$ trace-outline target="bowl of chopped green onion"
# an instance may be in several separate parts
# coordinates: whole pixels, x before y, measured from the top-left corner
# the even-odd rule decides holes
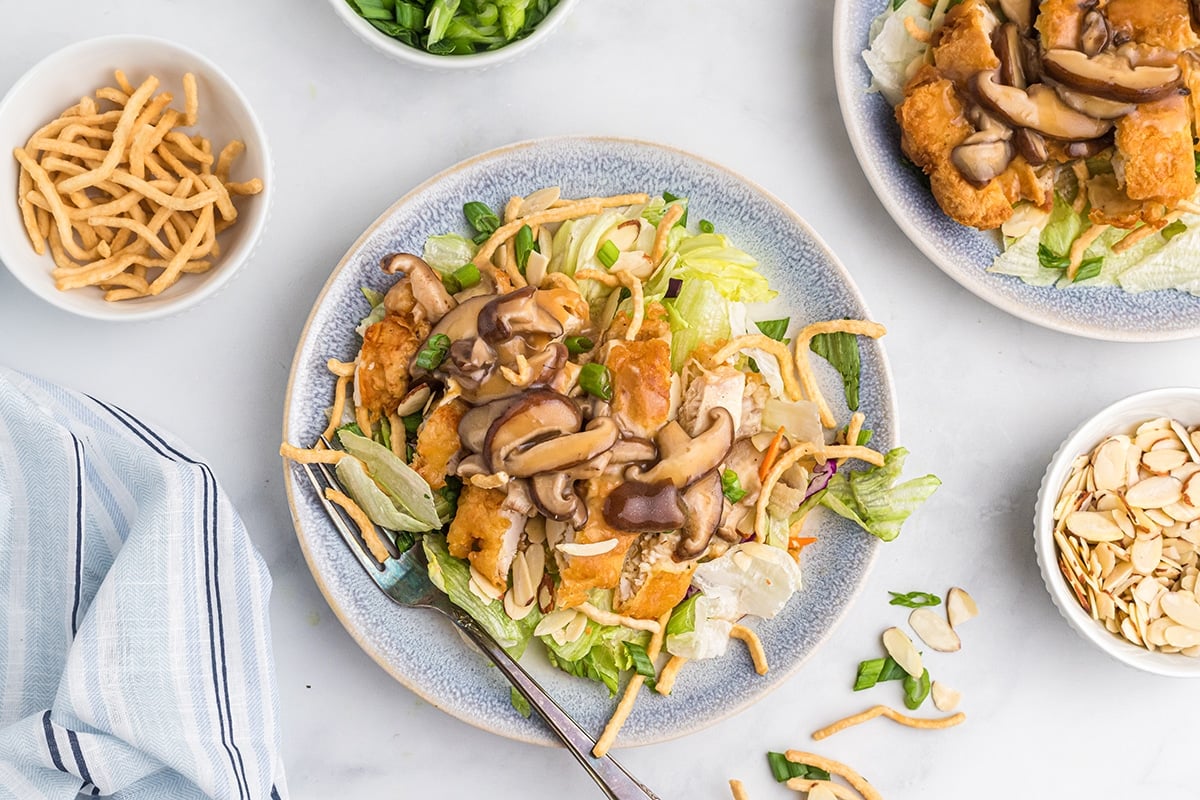
[[[515,57],[533,48],[561,24],[579,0],[330,0],[335,10],[352,31],[374,48],[393,58],[429,68],[485,68]]]

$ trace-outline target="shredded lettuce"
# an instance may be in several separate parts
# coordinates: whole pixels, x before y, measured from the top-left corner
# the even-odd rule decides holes
[[[727,650],[733,622],[718,616],[722,608],[721,603],[702,594],[696,594],[675,609],[666,631],[665,647],[670,654],[694,660],[723,656]]]
[[[396,506],[398,510],[416,520],[422,527],[405,530],[439,530],[442,524],[434,504],[432,491],[428,483],[390,450],[371,440],[343,429],[338,432],[338,438],[345,450],[362,461],[371,478]]]
[[[923,30],[932,30],[930,19],[933,10],[919,0],[905,0],[898,5],[889,1],[886,11],[874,20],[869,33],[870,49],[863,52],[862,56],[873,77],[871,89],[882,93],[890,105],[895,106],[903,99],[903,88],[911,74],[912,66],[924,60],[929,45],[914,38],[905,28],[905,18],[912,18],[915,24]],[[945,2],[939,2],[938,9],[944,11]]]
[[[341,458],[335,469],[339,482],[373,522],[385,528],[396,531],[421,532],[429,530],[429,526],[400,510],[392,500],[369,475],[363,462],[352,456]]]
[[[645,647],[651,637],[647,632],[634,630],[620,626],[607,626],[590,621],[580,639],[561,645],[550,635],[538,637],[546,646],[548,657],[553,665],[570,674],[605,684],[612,696],[616,693],[620,673],[632,667],[633,663],[624,643],[628,641]],[[604,610],[611,610],[611,591],[593,590],[589,595],[589,602]]]
[[[816,335],[810,342],[810,350],[827,360],[842,377],[845,398],[850,411],[857,411],[859,407],[859,393],[861,364],[857,338],[854,334],[843,332],[835,332]]]
[[[730,338],[729,305],[713,284],[706,280],[685,280],[679,295],[673,305],[680,319],[685,323],[686,327],[678,327],[672,323],[672,367],[678,372],[695,348],[700,344]]]
[[[858,471],[841,470],[832,477],[820,502],[826,507],[884,541],[894,540],[899,534],[902,524],[942,483],[935,475],[928,475],[897,485],[908,450],[897,448],[886,454],[884,466]]]
[[[436,587],[445,593],[454,604],[468,613],[477,622],[507,651],[515,658],[520,658],[540,617],[536,608],[524,620],[514,621],[506,613],[501,602],[495,600],[486,602],[469,589],[470,571],[469,564],[450,555],[444,535],[436,534],[428,534],[420,538],[429,563],[429,577]]]
[[[474,258],[477,248],[471,241],[457,234],[445,234],[426,238],[422,257],[432,267],[442,273],[451,272],[469,262]]]
[[[684,235],[673,251],[678,260],[672,277],[684,279],[685,285],[689,280],[701,278],[710,282],[727,300],[745,302],[766,302],[778,295],[757,269],[758,262],[744,251],[731,245],[725,235],[714,233],[703,233],[694,235]]]

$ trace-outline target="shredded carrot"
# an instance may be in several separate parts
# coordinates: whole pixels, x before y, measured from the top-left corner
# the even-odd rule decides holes
[[[817,541],[816,537],[791,537],[789,540],[787,549],[791,552],[799,553],[803,548],[816,542]]]
[[[785,429],[781,426],[776,433],[765,452],[763,460],[760,465],[758,471],[759,480],[763,482],[769,473],[777,458],[780,450],[785,433]]]

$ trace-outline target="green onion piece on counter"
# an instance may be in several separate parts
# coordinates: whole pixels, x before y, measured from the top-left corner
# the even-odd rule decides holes
[[[594,341],[585,336],[572,336],[565,339],[564,343],[570,355],[579,355],[585,352],[591,351],[594,347]]]
[[[532,234],[532,231],[529,225],[523,225],[516,234],[514,241],[515,256],[518,268],[522,275],[524,274],[528,261],[530,253],[533,252],[535,245]]]
[[[776,781],[782,783],[792,778],[804,778],[818,780],[830,780],[831,776],[828,772],[812,766],[790,761],[783,753],[773,752],[767,752],[767,758],[772,774]]]
[[[810,342],[810,350],[827,360],[842,377],[845,396],[848,408],[855,412],[859,407],[859,393],[861,364],[856,335],[845,332],[836,332],[816,335]]]
[[[510,687],[510,701],[513,708],[524,718],[529,719],[531,715],[532,711],[530,703],[523,695],[519,693],[515,687]]]
[[[645,679],[646,684],[650,689],[654,689],[656,683],[657,675],[653,664],[649,658],[645,648],[640,644],[630,641],[625,641],[624,645],[632,661],[634,670]]]
[[[699,229],[703,233],[712,233],[716,230],[714,224],[710,221],[702,219],[698,224]]]
[[[742,488],[739,477],[733,470],[727,469],[722,472],[721,479],[723,494],[731,503],[736,504],[746,496],[747,492]]]
[[[606,240],[597,252],[597,258],[603,263],[606,268],[611,268],[616,262],[620,256],[620,252],[616,245],[610,240]]]
[[[756,321],[755,324],[762,334],[770,338],[787,344],[790,340],[785,338],[787,330],[790,325],[790,316],[789,318],[761,321]]]
[[[497,215],[486,204],[476,201],[466,203],[463,207],[463,212],[469,224],[481,235],[490,235],[499,227],[500,221]]]
[[[942,602],[940,597],[926,592],[917,591],[905,593],[889,592],[891,599],[888,604],[912,608],[916,608],[930,606],[937,606]]]
[[[911,676],[906,676],[903,683],[905,694],[905,704],[908,709],[915,710],[919,708],[930,693],[931,684],[929,672],[926,668],[919,679]]]
[[[450,347],[451,341],[447,335],[439,333],[431,336],[417,356],[415,361],[416,365],[423,369],[432,371],[438,368],[444,360]]]
[[[871,688],[879,683],[904,679],[908,674],[888,655],[887,657],[863,661],[859,665],[854,687],[854,691],[860,691]]]
[[[451,276],[457,282],[461,289],[471,288],[479,283],[481,279],[479,269],[473,263],[469,263],[451,272]]]
[[[579,374],[579,385],[585,392],[609,402],[612,398],[611,374],[608,368],[602,364],[593,362],[583,366]]]

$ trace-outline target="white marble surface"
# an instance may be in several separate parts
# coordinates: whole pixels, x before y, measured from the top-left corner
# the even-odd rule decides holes
[[[522,61],[485,73],[441,74],[417,71],[382,58],[344,28],[324,2],[132,0],[60,4],[0,2],[0,90],[38,59],[61,46],[92,35],[137,32],[168,37],[203,52],[224,67],[248,94],[271,136],[278,179],[274,216],[254,260],[223,294],[183,316],[153,323],[114,326],[73,318],[38,300],[0,272],[0,361],[103,396],[164,424],[205,453],[238,506],[276,580],[272,616],[289,777],[294,798],[461,797],[595,797],[595,792],[566,754],[498,739],[442,714],[396,684],[354,645],[332,615],[306,569],[294,536],[276,455],[286,379],[295,341],[318,289],[349,243],[393,200],[434,172],[493,146],[541,135],[575,133],[625,135],[670,143],[716,160],[767,186],[809,221],[847,265],[888,336],[911,470],[939,473],[946,485],[881,556],[846,621],[792,680],[754,708],[684,740],[619,753],[620,758],[665,798],[727,798],[726,779],[739,776],[756,800],[789,795],[768,776],[764,750],[811,746],[811,730],[878,700],[900,701],[890,687],[856,697],[850,689],[857,662],[878,652],[878,632],[904,617],[886,604],[887,590],[971,588],[984,613],[963,632],[963,652],[929,659],[936,677],[963,691],[968,723],[948,733],[918,733],[877,721],[815,747],[859,767],[888,798],[1196,796],[1186,771],[1200,742],[1191,702],[1195,684],[1137,673],[1094,651],[1066,627],[1043,589],[1032,553],[1031,523],[1035,493],[1047,459],[1080,419],[1122,395],[1163,385],[1200,382],[1196,343],[1122,346],[1071,338],[1010,318],[961,290],[921,256],[883,212],[858,168],[839,118],[830,63],[830,1],[588,0],[549,42]]]

